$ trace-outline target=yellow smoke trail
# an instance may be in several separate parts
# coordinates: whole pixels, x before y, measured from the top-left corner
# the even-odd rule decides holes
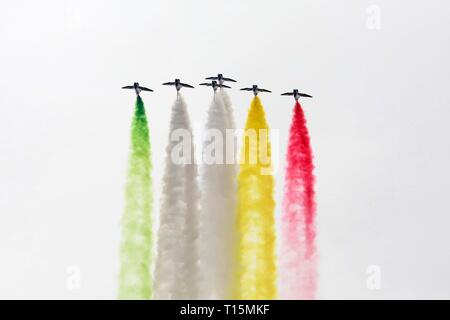
[[[273,196],[274,184],[271,167],[271,153],[268,126],[265,117],[264,109],[259,98],[255,97],[252,102],[248,113],[242,151],[238,182],[237,230],[238,234],[235,288],[234,299],[275,299],[277,294],[276,290],[275,223],[274,210],[275,204]]]

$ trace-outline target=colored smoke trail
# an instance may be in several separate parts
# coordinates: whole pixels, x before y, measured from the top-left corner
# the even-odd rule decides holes
[[[268,128],[263,107],[259,98],[255,97],[252,101],[248,115],[244,140],[238,183],[237,228],[238,232],[235,299],[272,299],[276,298],[275,227],[274,209],[275,205],[273,193],[274,189],[274,181],[271,168],[271,154]]]
[[[160,224],[157,236],[158,245],[154,276],[154,299],[195,299],[198,291],[198,254],[197,249],[199,202],[200,193],[198,187],[197,166],[194,162],[193,156],[194,152],[192,137],[192,132],[186,104],[180,94],[172,107],[172,116],[170,124],[170,134],[169,143],[166,149],[166,161],[163,182],[160,216]]]
[[[152,245],[152,224],[151,215],[152,205],[151,172],[152,167],[148,125],[144,105],[142,99],[138,96],[136,101],[134,117],[132,121],[131,136],[131,148],[126,189],[125,209],[122,220],[121,266],[119,284],[119,299],[150,299],[152,292],[151,274],[150,270]]]
[[[315,246],[315,215],[316,211],[313,168],[313,156],[305,117],[301,105],[297,102],[295,106],[291,125],[287,157],[287,163],[285,183],[285,191],[283,203],[281,252],[280,275],[281,290],[280,295],[282,299],[314,299],[316,288],[316,265],[317,261]]]
[[[236,191],[232,183],[235,177],[225,162],[226,150],[226,130],[228,126],[228,114],[224,105],[221,95],[216,93],[209,108],[203,145],[203,164],[201,173],[202,191],[201,211],[200,256],[202,280],[201,291],[201,299],[231,299],[231,291],[234,253],[233,253],[235,218],[235,195]]]

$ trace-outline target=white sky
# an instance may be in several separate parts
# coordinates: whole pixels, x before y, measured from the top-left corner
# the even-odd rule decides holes
[[[115,298],[119,263],[118,250],[131,117],[135,96],[119,88],[135,81],[154,89],[155,93],[143,93],[151,128],[156,200],[159,196],[164,150],[167,139],[170,107],[175,97],[174,89],[159,85],[176,77],[196,86],[204,77],[221,72],[240,81],[231,92],[238,126],[243,127],[251,95],[236,89],[256,83],[275,92],[261,96],[270,126],[280,132],[280,169],[277,174],[277,203],[281,202],[285,148],[293,101],[278,94],[296,87],[315,96],[313,100],[304,100],[315,155],[318,201],[318,244],[320,255],[319,298],[450,298],[450,251],[445,249],[450,241],[449,227],[450,153],[449,149],[450,55],[450,5],[448,1],[349,1],[299,0],[273,1],[262,0],[168,1],[33,1],[1,0],[0,9],[0,298]],[[198,128],[203,125],[212,94],[206,87],[183,92],[193,121]],[[381,290],[368,290],[366,268],[375,264],[381,269]],[[367,7],[376,4],[381,11],[380,30],[367,28]],[[72,291],[67,286],[69,266],[74,266],[81,271],[81,288]]]

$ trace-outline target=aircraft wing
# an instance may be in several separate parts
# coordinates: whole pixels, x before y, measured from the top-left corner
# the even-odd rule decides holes
[[[284,96],[292,96],[293,94],[293,92],[287,92],[280,95]]]
[[[180,83],[180,86],[190,88],[195,88],[192,86],[184,83]]]
[[[253,88],[242,88],[239,90],[244,91],[253,91]]]
[[[143,91],[146,91],[153,92],[153,90],[145,87],[140,87],[142,86],[138,87]]]
[[[222,78],[224,81],[237,82],[236,80],[229,78],[222,77],[224,78]]]
[[[204,79],[206,80],[218,80],[218,77],[208,77],[206,78]]]
[[[166,82],[161,85],[175,85],[175,82]]]
[[[271,93],[271,91],[266,89],[257,89],[261,92],[266,92]]]
[[[228,88],[232,88],[226,85],[220,85],[220,87]]]
[[[304,93],[299,93],[299,95],[303,97],[307,97],[312,98],[312,96]]]
[[[125,86],[123,87],[121,88],[123,89],[134,89],[134,86]]]

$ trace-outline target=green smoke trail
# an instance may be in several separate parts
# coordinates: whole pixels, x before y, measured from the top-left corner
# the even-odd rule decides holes
[[[151,161],[151,153],[147,120],[144,104],[140,96],[138,96],[136,102],[131,131],[131,152],[129,157],[125,210],[123,215],[122,224],[121,267],[120,274],[119,295],[119,299],[150,299],[152,292],[151,274],[152,230],[151,212],[152,208],[151,173],[152,166]]]

